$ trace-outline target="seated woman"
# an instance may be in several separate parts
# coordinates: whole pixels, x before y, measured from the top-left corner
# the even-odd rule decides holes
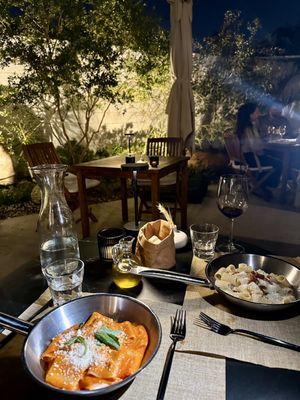
[[[272,157],[268,154],[264,148],[264,143],[260,136],[257,128],[257,124],[260,113],[259,109],[256,103],[249,102],[240,107],[237,114],[237,119],[236,132],[241,144],[241,150],[246,160],[247,164],[251,167],[257,167],[257,158],[262,166],[266,166],[270,165],[273,166],[274,170],[273,174],[269,176],[264,183],[263,193],[257,193],[268,199],[272,198],[272,192],[267,188],[275,188],[278,186],[282,168],[280,160]]]

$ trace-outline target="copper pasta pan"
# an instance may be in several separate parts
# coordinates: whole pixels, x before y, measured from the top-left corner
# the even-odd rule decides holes
[[[61,305],[46,315],[36,324],[29,323],[0,312],[0,325],[11,330],[28,336],[24,344],[22,356],[25,368],[29,373],[33,379],[43,386],[60,393],[81,396],[97,396],[106,394],[120,389],[134,379],[152,360],[156,354],[160,345],[162,333],[161,326],[158,317],[147,305],[140,301],[127,296],[115,294],[102,293],[80,298]],[[138,371],[120,382],[95,390],[84,390],[72,391],[59,389],[45,382],[44,379],[45,372],[41,360],[41,356],[53,337],[75,324],[86,321],[95,310],[109,317],[121,322],[127,320],[135,323],[144,325],[147,331],[149,338],[149,343],[141,365]]]
[[[172,271],[167,271],[163,269],[157,269],[142,267],[137,267],[132,269],[132,273],[151,278],[157,278],[171,280],[193,285],[198,285],[208,287],[215,290],[230,302],[238,306],[249,310],[263,312],[270,312],[284,310],[293,306],[299,306],[300,302],[300,269],[296,266],[275,257],[252,254],[226,254],[215,259],[206,265],[206,279],[190,276],[192,275],[183,274]],[[276,274],[285,276],[286,278],[293,287],[294,294],[296,301],[290,303],[280,304],[272,304],[258,303],[238,298],[231,295],[215,285],[215,273],[222,267],[226,267],[231,264],[237,267],[239,263],[244,263],[250,265],[254,270],[261,269],[268,273],[272,272]]]

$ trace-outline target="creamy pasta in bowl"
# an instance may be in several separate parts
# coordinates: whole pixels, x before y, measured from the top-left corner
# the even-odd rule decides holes
[[[245,263],[240,263],[236,266],[232,264],[219,268],[215,274],[215,286],[219,288],[224,292],[239,299],[262,304],[287,304],[297,301],[294,292],[294,288],[288,281],[285,276],[273,273],[272,272],[268,273],[261,269],[256,270],[251,266]]]

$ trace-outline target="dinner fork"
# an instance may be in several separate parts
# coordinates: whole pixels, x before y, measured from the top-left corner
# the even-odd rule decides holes
[[[158,392],[156,400],[160,400],[164,399],[164,397],[168,381],[170,371],[174,353],[177,342],[184,340],[186,333],[186,311],[177,309],[175,316],[171,318],[171,322],[170,337],[172,342],[169,348],[165,362],[163,371],[159,386]]]
[[[267,343],[287,348],[296,351],[300,351],[300,346],[275,338],[266,335],[251,331],[243,329],[233,329],[227,325],[221,323],[213,319],[204,313],[200,312],[199,319],[196,318],[193,323],[198,326],[203,327],[202,322],[212,331],[219,334],[226,336],[231,333],[241,333],[259,340]]]

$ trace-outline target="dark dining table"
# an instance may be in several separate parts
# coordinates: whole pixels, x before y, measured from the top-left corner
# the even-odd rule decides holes
[[[125,156],[114,156],[97,160],[76,164],[71,167],[71,171],[77,175],[82,229],[82,234],[84,238],[89,236],[90,232],[89,225],[88,206],[85,179],[90,178],[98,179],[102,177],[114,179],[120,179],[121,183],[122,218],[124,222],[128,221],[127,184],[127,179],[132,178],[132,172],[123,170],[120,166],[125,163]],[[144,179],[151,180],[151,192],[152,214],[152,220],[159,219],[159,212],[157,208],[157,204],[160,198],[160,179],[169,174],[175,172],[177,173],[177,181],[180,186],[178,192],[181,193],[180,199],[181,217],[181,228],[185,230],[187,222],[187,200],[188,178],[187,166],[189,157],[182,156],[180,157],[160,157],[158,167],[149,166],[148,170],[138,172],[138,179]]]
[[[240,399],[247,400],[295,400],[300,398],[300,372],[284,369],[268,368],[227,358],[226,363],[226,400],[236,400]],[[92,239],[80,241],[80,249],[81,257],[85,262],[85,274],[83,290],[87,292],[105,292],[126,294],[146,302],[152,299],[156,301],[172,303],[182,305],[184,300],[186,285],[179,283],[154,279],[145,279],[134,289],[125,291],[118,288],[112,283],[111,263],[99,261],[96,241]],[[12,400],[21,398],[25,400],[37,397],[50,400],[65,399],[70,399],[70,396],[59,396],[33,382],[22,366],[21,354],[24,337],[13,334],[8,337],[0,336],[0,398]],[[36,300],[47,287],[42,276],[39,262],[37,258],[26,263],[2,280],[0,290],[0,297],[1,311],[17,316]],[[191,246],[189,242],[186,248],[176,251],[176,265],[173,270],[189,274],[192,257]],[[239,242],[245,247],[245,251],[260,254],[269,253],[257,244],[243,242]],[[105,399],[115,399],[122,394],[115,394],[114,397],[105,397]],[[194,399],[200,398],[196,394]]]
[[[276,139],[278,140],[267,141],[265,145],[267,149],[274,153],[279,155],[282,162],[281,185],[280,189],[279,200],[281,203],[285,203],[286,201],[287,184],[289,175],[291,168],[291,163],[292,157],[296,155],[300,156],[300,141],[295,139]]]

